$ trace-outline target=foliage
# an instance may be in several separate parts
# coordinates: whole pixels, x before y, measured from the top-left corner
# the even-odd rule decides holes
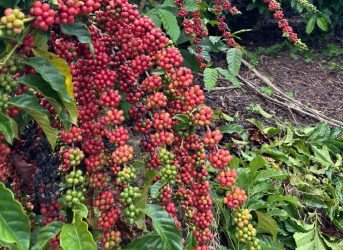
[[[343,130],[339,128],[330,128],[327,124],[321,123],[314,127],[299,128],[280,124],[276,127],[266,126],[253,118],[248,121],[257,128],[249,132],[240,130],[239,132],[241,140],[231,139],[230,147],[237,145],[245,145],[243,151],[236,151],[237,155],[229,166],[238,170],[239,176],[237,180],[238,185],[246,189],[249,197],[246,207],[256,212],[258,224],[258,235],[262,246],[269,243],[265,238],[268,234],[274,237],[283,250],[286,246],[292,249],[339,249],[343,243],[340,239],[342,232],[341,221],[343,204],[342,195],[342,164]],[[235,134],[235,131],[227,131],[231,134]]]
[[[236,16],[242,14],[230,1],[189,1],[167,0],[161,3],[148,1],[131,1],[139,4],[144,13],[152,19],[157,27],[163,28],[173,41],[180,48],[185,48],[189,51],[183,51],[186,60],[184,64],[192,67],[193,70],[198,70],[197,63],[204,72],[204,82],[208,91],[213,89],[218,79],[218,73],[236,87],[240,87],[240,84],[236,77],[240,68],[243,48],[239,45],[240,33],[251,31],[249,30],[240,30],[233,33],[230,28],[230,20]],[[269,0],[261,4],[268,6],[270,11],[274,13],[274,17],[278,22],[284,36],[301,49],[306,49],[306,45],[302,43],[288,23],[284,16],[281,6],[276,0],[271,1]],[[213,63],[212,58],[215,53],[225,53],[227,60],[227,69],[220,67],[213,68]],[[323,29],[326,24],[321,15],[315,18]]]

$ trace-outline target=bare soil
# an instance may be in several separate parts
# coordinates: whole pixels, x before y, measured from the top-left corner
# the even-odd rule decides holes
[[[273,55],[268,56],[264,55],[260,56],[256,69],[262,73],[271,80],[277,86],[282,90],[293,94],[294,98],[311,107],[314,108],[330,117],[343,121],[343,71],[340,69],[333,69],[329,67],[332,62],[343,65],[343,56],[329,57],[316,54],[315,58],[307,61],[305,57],[298,55],[296,60],[292,58],[289,50],[285,50]],[[255,118],[264,119],[266,123],[275,123],[276,121],[289,122],[307,125],[316,123],[318,120],[296,113],[287,108],[283,108],[272,103],[245,86],[240,89],[214,90],[207,94],[207,98],[212,107],[221,109],[230,115],[234,115],[238,113],[242,122],[248,118]],[[271,119],[266,119],[258,114],[246,108],[252,103],[257,103],[267,112],[275,116]],[[256,83],[261,83],[259,79],[250,71],[246,68],[242,66],[240,74],[245,78]],[[215,63],[225,68],[225,59],[218,57]],[[220,80],[217,86],[231,86],[230,82]]]

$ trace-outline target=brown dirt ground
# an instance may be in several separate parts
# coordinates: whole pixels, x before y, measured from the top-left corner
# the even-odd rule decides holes
[[[271,56],[261,55],[256,69],[262,73],[271,80],[277,86],[284,91],[293,93],[294,98],[315,109],[322,112],[328,116],[343,121],[343,74],[342,70],[332,69],[328,66],[330,62],[339,62],[342,66],[343,60],[343,56],[333,57],[329,58],[318,55],[314,60],[307,62],[304,57],[298,55],[298,60],[291,59],[289,51],[285,50]],[[275,123],[275,121],[289,122],[307,125],[316,123],[318,120],[299,114],[286,108],[280,107],[266,100],[250,89],[244,87],[241,89],[219,90],[214,90],[207,94],[208,101],[213,108],[221,109],[230,115],[234,115],[238,113],[242,123],[248,118],[254,118],[263,119],[262,116],[247,109],[250,103],[257,103],[267,112],[274,115],[275,118],[269,119],[264,119],[266,123]],[[243,65],[240,74],[245,78],[260,85],[261,81],[250,71],[246,68]],[[228,86],[230,83],[220,80],[216,86]],[[219,57],[216,64],[225,65],[225,60]]]

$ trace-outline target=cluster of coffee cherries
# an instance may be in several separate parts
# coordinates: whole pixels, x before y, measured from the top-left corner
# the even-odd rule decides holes
[[[5,137],[1,132],[0,135],[0,153],[1,151],[0,160],[0,182],[6,182],[8,178],[10,175],[10,171],[11,161],[10,156],[11,150],[10,146],[6,143],[5,138]]]
[[[236,228],[235,236],[240,242],[245,244],[246,246],[242,249],[251,250],[260,250],[261,248],[259,244],[259,241],[256,236],[256,230],[252,224],[250,223],[252,219],[252,215],[250,213],[248,209],[244,209],[240,208],[235,210],[234,211],[232,215],[233,222]]]
[[[239,47],[234,38],[229,31],[228,25],[227,25],[225,17],[226,13],[230,13],[231,15],[235,15],[240,13],[236,7],[232,5],[229,0],[216,0],[212,2],[206,0],[206,4],[212,7],[205,10],[200,8],[198,9],[200,10],[188,11],[187,10],[184,5],[185,1],[178,0],[174,0],[174,4],[178,9],[178,16],[183,20],[181,24],[184,29],[185,34],[192,37],[191,42],[195,46],[194,50],[196,54],[196,58],[201,68],[205,68],[206,66],[205,60],[203,55],[203,51],[202,47],[198,45],[206,38],[208,37],[208,29],[204,21],[203,16],[215,16],[216,25],[218,29],[222,34],[222,38],[226,43],[229,47]],[[197,1],[197,4],[200,6],[205,2],[203,1]]]
[[[274,19],[278,21],[279,27],[282,31],[285,37],[286,37],[294,44],[301,49],[307,49],[307,46],[299,39],[297,34],[293,31],[293,29],[289,24],[288,20],[284,17],[284,13],[281,7],[281,4],[276,0],[262,0],[264,1],[264,3],[268,4],[268,10],[272,12],[273,12]]]
[[[174,154],[171,152],[170,152],[165,148],[161,148],[160,152],[159,153],[159,159],[161,163],[160,176],[161,174],[161,180],[163,183],[174,184],[175,182],[176,177],[177,173],[177,169],[175,165],[173,163],[174,158]]]
[[[78,167],[85,156],[83,152],[77,147],[68,149],[62,146],[60,153],[63,158],[63,164],[61,167],[63,174],[65,174],[64,182],[64,186],[67,188],[64,196],[63,197],[68,207],[73,208],[76,204],[85,202],[85,198],[86,186],[85,177],[81,169],[75,169]]]
[[[117,181],[118,184],[122,184],[126,185],[126,184],[135,180],[137,176],[136,175],[136,169],[133,167],[125,167],[120,171],[118,172]]]
[[[8,8],[4,10],[4,15],[3,15],[0,20],[2,26],[3,25],[5,29],[5,35],[10,36],[14,35],[15,34],[19,34],[23,31],[24,27],[24,22],[25,14],[18,9],[16,9]]]
[[[5,65],[2,66],[0,70],[0,111],[8,111],[9,106],[9,102],[12,97],[16,92],[19,86],[18,82],[15,80],[16,78],[15,74],[21,72],[23,69],[23,59],[18,56],[12,56],[6,61]]]
[[[126,206],[124,210],[124,215],[129,223],[130,224],[134,224],[135,220],[138,216],[140,212],[138,208],[134,205],[134,202],[141,197],[141,192],[139,188],[137,187],[127,186],[129,187],[124,188],[120,195],[121,202]]]

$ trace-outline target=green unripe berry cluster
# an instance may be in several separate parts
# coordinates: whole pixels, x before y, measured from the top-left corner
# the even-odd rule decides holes
[[[167,149],[163,148],[161,148],[159,154],[159,160],[161,161],[162,165],[171,164],[174,159],[174,155],[173,153],[168,151]]]
[[[126,206],[126,207],[124,210],[124,215],[129,223],[132,224],[135,222],[135,217],[136,219],[140,212],[140,210],[134,206],[134,201],[140,198],[141,196],[141,194],[139,189],[140,188],[136,187],[129,186],[125,188],[124,189],[120,194],[121,200]]]
[[[10,99],[8,94],[3,92],[0,89],[0,111],[5,111],[8,107],[9,106],[8,103]]]
[[[18,85],[17,81],[13,80],[12,75],[8,74],[1,74],[0,77],[0,91],[3,91],[1,92],[9,94],[16,89]]]
[[[73,207],[75,204],[84,202],[85,201],[85,197],[84,194],[86,191],[86,189],[81,190],[83,191],[78,190],[80,191],[69,189],[68,189],[66,193],[64,198],[65,198],[68,207]]]
[[[160,173],[161,173],[161,181],[170,184],[174,184],[175,182],[176,177],[177,173],[177,169],[175,165],[168,165],[170,164],[162,166]]]
[[[132,181],[136,178],[136,170],[132,167],[125,167],[120,171],[118,173],[117,182],[120,184],[126,184]]]
[[[18,9],[17,8],[13,9],[9,8],[4,11],[4,16],[2,16],[0,20],[1,24],[5,26],[5,35],[6,35],[10,36],[15,34],[19,34],[23,31],[24,27],[24,22],[25,14]]]
[[[71,171],[66,177],[66,182],[68,187],[71,187],[80,185],[84,184],[85,179],[81,170],[77,170],[75,171]]]

